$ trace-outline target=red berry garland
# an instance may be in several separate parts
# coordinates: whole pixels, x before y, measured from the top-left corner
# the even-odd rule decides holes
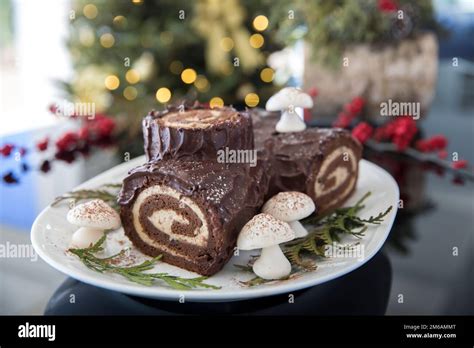
[[[88,154],[92,146],[107,146],[113,144],[114,138],[113,133],[116,127],[115,120],[103,114],[98,114],[93,119],[89,119],[76,116],[72,117],[75,120],[79,120],[83,122],[83,126],[77,131],[69,131],[61,135],[54,143],[54,154],[52,159],[47,159],[42,161],[38,168],[42,172],[46,173],[50,171],[52,160],[60,160],[67,163],[71,163],[80,156],[84,156]],[[13,150],[17,148],[21,159],[27,154],[28,150],[23,147],[17,147],[12,144],[5,144],[0,149],[0,154],[6,157],[10,156]],[[50,139],[46,137],[35,144],[36,151],[45,152],[49,147]],[[3,175],[3,181],[10,184],[19,182],[18,177],[11,171]],[[30,167],[26,163],[22,162],[20,168],[22,172],[27,172]],[[58,110],[55,106],[51,106],[50,111],[57,115]]]
[[[419,132],[416,122],[409,114],[395,119],[375,129],[366,122],[361,122],[355,125],[352,131],[352,135],[362,143],[366,143],[371,138],[378,142],[391,142],[400,153],[411,147],[423,153],[437,152],[437,158],[445,160],[448,156],[446,149],[448,145],[448,141],[444,135],[435,135],[429,138],[415,140]],[[364,101],[361,97],[356,97],[343,107],[343,111],[339,113],[333,125],[335,127],[348,128],[363,109]],[[468,164],[467,160],[461,160],[450,163],[452,169],[463,169],[467,168]]]

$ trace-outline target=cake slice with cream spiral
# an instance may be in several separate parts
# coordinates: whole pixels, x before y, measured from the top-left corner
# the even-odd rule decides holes
[[[262,166],[251,167],[247,164],[225,164],[210,160],[197,160],[180,158],[151,162],[134,169],[125,180],[119,197],[120,213],[124,230],[135,246],[148,255],[153,256],[162,255],[165,262],[205,275],[211,275],[220,270],[232,255],[238,234],[243,225],[255,215],[261,206],[268,186],[268,180]]]
[[[270,116],[262,118],[257,115],[252,115],[254,124],[255,144],[260,153],[270,161],[270,171],[271,181],[269,191],[269,196],[284,191],[299,191],[308,194],[314,201],[318,210],[318,214],[324,214],[339,207],[348,199],[355,189],[357,183],[359,163],[362,153],[362,145],[352,137],[349,131],[338,128],[310,128],[300,132],[275,134],[274,126],[279,118]]]

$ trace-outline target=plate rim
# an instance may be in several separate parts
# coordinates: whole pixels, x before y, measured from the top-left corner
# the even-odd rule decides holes
[[[41,236],[39,224],[45,214],[51,209],[51,205],[46,206],[35,220],[32,226],[30,236],[33,247],[44,262],[66,275],[90,285],[134,296],[171,301],[179,300],[183,295],[186,302],[228,302],[277,295],[307,288],[327,282],[345,275],[362,266],[373,258],[382,248],[390,233],[398,211],[398,204],[395,204],[394,211],[387,222],[385,236],[379,240],[370,253],[360,261],[353,263],[337,273],[331,273],[316,279],[303,279],[297,282],[288,282],[275,287],[262,286],[243,290],[235,289],[220,293],[219,290],[203,290],[199,289],[189,290],[179,290],[162,287],[147,287],[137,284],[129,284],[117,283],[111,278],[98,278],[78,270],[73,269],[49,256],[47,252],[43,250],[40,240]],[[394,178],[383,168],[365,159],[360,159],[363,163],[385,175],[394,189],[397,203],[399,199],[399,188]],[[112,172],[119,171],[123,167],[128,168],[133,160],[137,162],[145,156],[141,156],[128,162],[120,164],[96,176],[77,186],[74,190],[88,185],[89,181],[96,181],[99,177],[108,175]]]

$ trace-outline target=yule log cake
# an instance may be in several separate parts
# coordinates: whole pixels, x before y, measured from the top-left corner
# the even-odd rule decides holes
[[[125,180],[119,197],[122,224],[126,234],[137,248],[151,256],[163,255],[162,261],[205,275],[211,275],[220,270],[232,255],[238,234],[245,223],[254,216],[262,205],[268,184],[264,170],[260,165],[253,167],[246,164],[225,164],[210,160],[200,160],[184,158],[152,162],[134,169]]]
[[[299,191],[308,194],[314,201],[318,210],[318,214],[324,214],[341,206],[354,191],[358,175],[358,164],[362,154],[362,146],[347,130],[336,128],[311,128],[300,132],[284,133],[274,133],[275,125],[279,118],[271,116],[263,118],[253,114],[255,141],[256,146],[260,154],[264,149],[269,159],[271,180],[270,185],[269,196],[282,191]]]
[[[261,209],[265,198],[282,191],[299,191],[307,193],[315,202],[318,212],[327,212],[342,205],[355,188],[361,151],[361,146],[347,131],[339,129],[309,129],[299,132],[277,134],[274,130],[278,118],[253,119],[253,126],[248,114],[239,112],[231,108],[207,109],[197,105],[191,107],[173,107],[159,113],[153,112],[146,116],[143,126],[148,163],[132,170],[124,181],[119,198],[122,223],[126,234],[138,249],[151,256],[163,255],[163,261],[205,275],[211,275],[220,270],[232,255],[240,229]],[[217,162],[217,151],[226,147],[237,150],[258,150],[257,165],[243,163],[237,164],[221,163]]]
[[[143,119],[143,133],[147,160],[157,160],[187,156],[192,156],[196,158],[208,158],[215,159],[218,150],[226,148],[233,150],[254,149],[251,117],[247,112],[240,112],[230,107],[208,109],[197,103],[192,106],[181,105],[168,107],[165,111],[152,111]]]

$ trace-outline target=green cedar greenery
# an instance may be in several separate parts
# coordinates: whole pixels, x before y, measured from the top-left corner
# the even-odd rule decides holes
[[[154,268],[155,263],[160,260],[161,256],[143,262],[137,265],[129,266],[118,266],[113,264],[122,257],[126,251],[125,249],[114,255],[102,258],[97,257],[95,254],[104,251],[102,246],[107,236],[105,235],[92,246],[87,248],[79,249],[72,248],[68,251],[77,256],[88,268],[101,273],[113,273],[122,276],[131,281],[142,285],[149,286],[153,285],[157,280],[161,280],[169,286],[178,290],[188,290],[198,288],[221,289],[219,287],[205,283],[207,277],[185,278],[170,275],[167,273],[153,273],[147,272]]]

